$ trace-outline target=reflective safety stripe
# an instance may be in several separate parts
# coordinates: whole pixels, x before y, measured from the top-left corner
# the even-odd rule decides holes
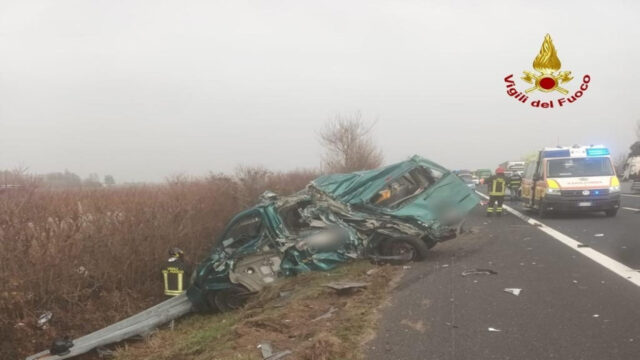
[[[501,207],[499,207],[495,210],[498,212],[502,212],[503,210],[503,208]]]
[[[183,283],[184,271],[174,267],[171,267],[166,269],[162,270],[164,283],[164,294],[171,296],[176,296],[181,294],[184,292]],[[177,284],[172,281],[172,285],[176,285],[176,287],[172,289],[169,283],[169,275],[176,276]]]
[[[488,207],[487,210],[487,212],[493,212],[493,208],[492,207]]]
[[[501,178],[492,179],[491,188],[489,195],[496,196],[501,196],[505,194],[505,183],[506,185],[505,179]]]

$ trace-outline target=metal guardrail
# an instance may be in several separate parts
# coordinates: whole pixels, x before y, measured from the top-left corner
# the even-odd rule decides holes
[[[154,329],[163,324],[189,313],[192,309],[192,305],[185,293],[158,304],[137,314],[94,332],[74,340],[74,346],[69,349],[69,353],[62,355],[51,355],[49,350],[44,351],[26,358],[26,360],[60,360],[69,358],[83,354],[90,351],[95,348],[121,341],[136,335],[142,335],[150,332]]]

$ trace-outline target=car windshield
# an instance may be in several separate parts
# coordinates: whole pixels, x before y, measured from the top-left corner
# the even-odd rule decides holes
[[[605,157],[592,157],[590,158],[578,158],[552,159],[548,160],[548,172],[547,176],[551,178],[556,177],[577,177],[600,176],[613,176],[613,169],[609,158]]]

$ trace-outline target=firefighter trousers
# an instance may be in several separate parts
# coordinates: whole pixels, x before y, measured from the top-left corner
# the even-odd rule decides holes
[[[487,205],[487,214],[489,215],[494,213],[495,212],[497,214],[502,215],[503,209],[504,195],[492,195],[489,197],[489,201]]]

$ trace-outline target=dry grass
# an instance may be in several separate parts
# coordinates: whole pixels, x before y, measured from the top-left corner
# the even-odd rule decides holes
[[[384,301],[390,288],[400,271],[399,267],[385,266],[380,268],[363,261],[341,267],[329,272],[315,272],[281,280],[252,300],[243,311],[223,314],[197,314],[180,321],[173,331],[167,329],[159,332],[144,343],[132,344],[119,351],[116,360],[150,359],[167,360],[179,359],[186,360],[215,360],[263,359],[257,346],[262,341],[270,341],[275,351],[290,350],[294,353],[286,359],[320,360],[339,359],[361,359],[361,344],[368,336],[376,320],[376,310]],[[369,283],[368,287],[351,295],[339,295],[322,285],[330,282],[344,279],[365,281]],[[332,308],[336,309],[329,318],[315,320]],[[280,296],[280,292],[292,292],[286,301]],[[365,274],[372,268],[378,269],[373,275]]]
[[[290,173],[273,173],[243,168],[235,176],[213,175],[205,179],[172,178],[164,185],[137,186],[93,189],[48,190],[29,180],[21,189],[0,192],[0,359],[14,359],[47,348],[54,337],[65,335],[76,337],[97,329],[141,310],[163,299],[160,269],[167,256],[167,250],[174,245],[182,248],[190,259],[200,259],[211,249],[215,237],[234,213],[256,201],[256,196],[268,189],[284,194],[300,190],[318,174],[308,171],[298,171]],[[35,323],[38,313],[45,310],[52,311],[54,315],[49,328],[45,330],[36,329]]]

